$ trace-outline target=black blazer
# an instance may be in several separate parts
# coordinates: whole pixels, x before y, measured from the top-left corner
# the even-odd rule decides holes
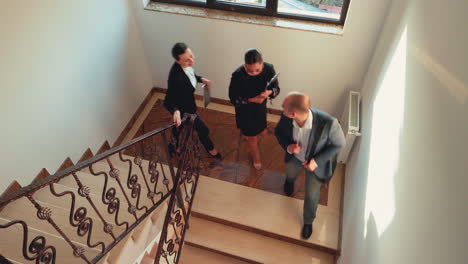
[[[258,75],[254,77],[248,75],[243,65],[237,68],[232,74],[229,89],[229,97],[230,101],[235,107],[236,121],[237,127],[242,129],[249,134],[255,134],[259,133],[266,128],[267,123],[266,119],[267,109],[267,99],[261,104],[247,102],[248,99],[260,95],[265,89],[267,84],[276,73],[273,65],[264,61],[264,67],[262,72]],[[279,82],[277,80],[266,89],[272,90],[272,94],[268,97],[271,99],[275,98],[280,92]]]
[[[310,108],[313,116],[313,122],[308,144],[306,151],[306,159],[309,160],[314,159],[318,166],[314,171],[315,175],[323,182],[328,182],[333,173],[333,164],[335,156],[345,145],[345,138],[341,127],[336,118],[335,118],[327,113],[314,108]],[[293,137],[293,119],[286,117],[283,114],[275,129],[275,136],[282,147],[285,151],[285,162],[289,161],[294,155],[287,152],[288,145],[295,143]],[[322,126],[323,124],[323,129],[321,134],[319,137],[314,153],[312,153],[311,146],[312,148],[314,138],[318,128]]]
[[[167,92],[164,103],[165,108],[172,114],[177,110],[181,111],[181,116],[185,113],[189,113],[191,114],[196,113],[197,107],[195,103],[194,93],[195,89],[190,81],[189,77],[186,74],[182,68],[178,63],[174,62],[170,70],[168,80],[168,87]],[[195,75],[197,82],[201,82],[201,76]]]
[[[264,61],[264,67],[261,76],[263,76],[263,82],[259,80],[261,84],[255,89],[248,89],[252,81],[249,76],[246,72],[243,65],[239,67],[232,73],[231,80],[229,87],[229,94],[230,102],[235,106],[241,106],[245,104],[248,104],[247,100],[258,95],[265,90],[262,89],[266,86],[266,84],[276,73],[273,65]],[[270,85],[269,90],[272,90],[272,94],[268,98],[274,99],[280,92],[279,81],[277,80]]]

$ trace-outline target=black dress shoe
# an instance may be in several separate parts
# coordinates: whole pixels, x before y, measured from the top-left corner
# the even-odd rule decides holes
[[[312,228],[312,224],[304,224],[304,226],[303,226],[301,234],[304,239],[308,239],[312,234],[313,230]]]
[[[289,182],[286,180],[284,184],[284,191],[287,196],[292,196],[292,195],[294,191],[294,182]]]

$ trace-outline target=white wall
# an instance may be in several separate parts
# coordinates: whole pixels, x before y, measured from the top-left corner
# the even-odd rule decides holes
[[[273,107],[280,109],[282,100],[289,91],[299,90],[306,92],[310,95],[315,106],[333,114],[341,114],[346,90],[359,89],[377,39],[388,1],[384,0],[353,0],[351,4],[344,35],[338,36],[319,33],[256,25],[143,10],[142,0],[135,0],[146,52],[149,62],[153,83],[158,87],[166,88],[168,71],[173,61],[170,54],[171,46],[180,40],[192,47],[196,57],[196,72],[213,81],[212,97],[228,99],[228,87],[231,74],[239,65],[243,64],[243,54],[249,48],[255,47],[261,51],[267,61],[273,63],[277,71],[281,71],[280,80],[282,92]]]
[[[151,78],[146,64],[141,41],[132,8],[127,0],[84,0],[76,1],[48,0],[22,1],[0,0],[0,122],[2,126],[0,133],[0,194],[14,179],[25,185],[45,166],[52,174],[69,155],[75,163],[88,146],[95,152],[106,139],[113,143],[144,98],[149,92],[152,86]]]
[[[364,83],[363,92],[363,104],[362,137],[355,146],[347,166],[344,202],[343,249],[339,263],[347,264],[408,263],[466,263],[468,256],[466,248],[468,241],[468,176],[467,140],[468,130],[468,37],[466,33],[468,2],[464,0],[443,1],[433,0],[395,0],[392,4]]]

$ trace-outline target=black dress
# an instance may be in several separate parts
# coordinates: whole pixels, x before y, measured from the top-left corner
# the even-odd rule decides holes
[[[275,71],[273,65],[265,62],[263,70],[258,76],[249,76],[242,65],[232,73],[229,89],[229,95],[231,103],[235,106],[236,120],[237,127],[240,129],[242,134],[246,136],[255,136],[262,132],[267,126],[266,116],[267,112],[267,100],[260,104],[248,102],[247,100],[257,96],[263,92],[267,84],[275,74]],[[277,81],[270,87],[273,92],[270,96],[270,98],[275,98],[280,92],[278,81]]]

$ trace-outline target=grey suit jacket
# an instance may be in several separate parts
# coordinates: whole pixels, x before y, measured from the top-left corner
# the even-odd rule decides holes
[[[341,127],[336,118],[324,112],[314,108],[311,108],[313,119],[312,130],[310,134],[306,154],[307,160],[314,159],[318,166],[314,171],[317,177],[323,182],[328,182],[333,173],[333,163],[335,156],[345,145],[345,138]],[[275,134],[278,141],[285,151],[285,162],[289,161],[294,156],[286,151],[288,145],[295,143],[293,137],[293,119],[286,117],[283,114],[275,129]],[[317,143],[314,154],[310,152],[317,129],[324,124],[321,135]]]

